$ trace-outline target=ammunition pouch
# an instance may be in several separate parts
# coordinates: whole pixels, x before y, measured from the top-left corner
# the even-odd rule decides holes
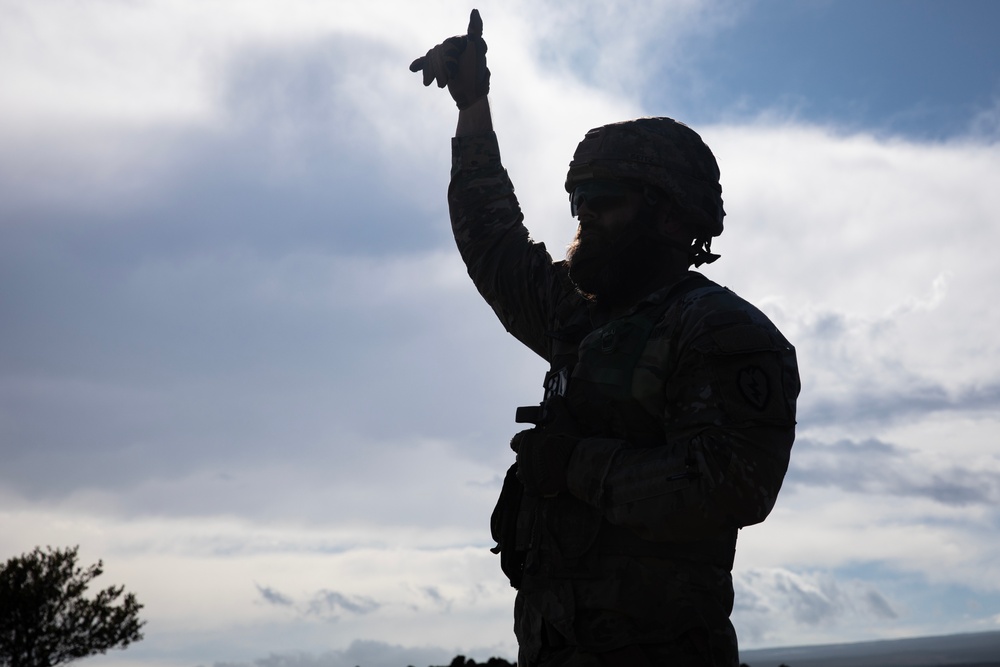
[[[497,544],[490,551],[500,555],[500,567],[510,581],[512,587],[516,589],[520,587],[527,550],[518,550],[517,539],[517,526],[523,492],[523,484],[516,478],[517,464],[515,463],[510,466],[505,476],[499,498],[491,516],[491,536]]]

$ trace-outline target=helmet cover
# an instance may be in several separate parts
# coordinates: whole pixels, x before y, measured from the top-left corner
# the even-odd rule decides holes
[[[571,195],[579,183],[595,179],[609,179],[639,182],[662,190],[690,215],[691,221],[700,233],[713,237],[722,234],[724,212],[719,167],[712,152],[697,133],[682,123],[666,117],[648,117],[606,125],[590,130],[578,146],[570,165],[565,187]]]

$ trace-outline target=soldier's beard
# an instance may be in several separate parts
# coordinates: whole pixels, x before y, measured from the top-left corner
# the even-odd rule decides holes
[[[594,302],[607,307],[631,305],[660,286],[655,283],[663,273],[669,248],[652,233],[651,221],[642,215],[637,215],[619,235],[612,237],[597,230],[589,230],[585,233],[578,232],[572,243],[568,246],[566,259],[569,276],[580,293]]]

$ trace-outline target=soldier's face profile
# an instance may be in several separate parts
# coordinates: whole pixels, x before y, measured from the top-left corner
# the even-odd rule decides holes
[[[625,228],[635,220],[644,204],[643,196],[639,189],[618,181],[593,180],[582,183],[574,189],[570,197],[571,212],[580,222],[573,244],[578,250],[588,254],[599,250],[595,245],[611,245]]]
[[[627,298],[634,287],[647,279],[650,268],[655,265],[662,252],[648,235],[651,225],[649,206],[640,188],[616,183],[612,186],[596,182],[588,182],[575,189],[571,201],[571,210],[575,213],[579,223],[576,235],[567,249],[566,259],[570,278],[582,293],[595,300],[610,304]]]

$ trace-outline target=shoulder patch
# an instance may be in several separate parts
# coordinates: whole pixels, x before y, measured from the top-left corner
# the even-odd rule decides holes
[[[738,376],[738,387],[745,400],[752,406],[758,410],[762,410],[766,407],[770,397],[770,388],[767,374],[759,366],[751,365],[740,369]]]
[[[759,326],[748,324],[740,324],[711,332],[711,337],[722,353],[742,353],[774,349],[774,345],[765,330]]]

